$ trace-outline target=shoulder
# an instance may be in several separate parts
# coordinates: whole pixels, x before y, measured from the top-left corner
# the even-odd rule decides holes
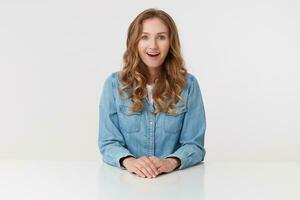
[[[187,73],[186,78],[186,88],[189,89],[195,85],[195,84],[198,85],[198,82],[196,76],[190,73]]]
[[[110,85],[114,87],[117,85],[118,85],[119,75],[120,71],[116,71],[114,72],[113,72],[106,77],[105,81],[105,85]]]
[[[186,77],[187,81],[188,82],[192,82],[196,80],[196,79],[195,75],[191,74],[192,73],[187,73]]]
[[[116,72],[113,72],[106,77],[106,81],[115,81],[118,77],[119,71],[114,71]]]

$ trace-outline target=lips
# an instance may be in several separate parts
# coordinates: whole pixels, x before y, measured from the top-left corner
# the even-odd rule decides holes
[[[158,52],[147,52],[146,54],[151,57],[155,57],[154,58],[158,56],[159,55],[161,54]]]

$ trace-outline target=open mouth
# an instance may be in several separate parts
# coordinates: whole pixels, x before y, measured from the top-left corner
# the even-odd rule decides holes
[[[161,54],[159,53],[155,53],[147,52],[146,54],[150,57],[155,58],[159,56]]]

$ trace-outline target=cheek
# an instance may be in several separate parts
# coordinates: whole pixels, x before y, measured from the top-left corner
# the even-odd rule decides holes
[[[163,44],[162,45],[161,47],[162,51],[166,52],[165,53],[169,51],[170,46],[168,42],[167,42]]]
[[[145,49],[145,44],[141,43],[139,43],[138,46],[138,51],[140,54],[144,53]]]
[[[143,49],[141,45],[140,44],[137,46],[139,54],[141,54],[143,51]]]
[[[140,49],[144,49],[145,45],[146,47],[146,42],[142,40],[141,39],[138,43],[138,48]]]

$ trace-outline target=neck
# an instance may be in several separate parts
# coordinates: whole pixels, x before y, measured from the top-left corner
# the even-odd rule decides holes
[[[147,84],[152,85],[154,82],[155,78],[157,78],[159,74],[160,70],[159,68],[154,68],[156,69],[148,69],[149,74],[149,78],[147,82]]]
[[[147,83],[148,85],[152,85],[154,82],[154,78],[150,78]]]

